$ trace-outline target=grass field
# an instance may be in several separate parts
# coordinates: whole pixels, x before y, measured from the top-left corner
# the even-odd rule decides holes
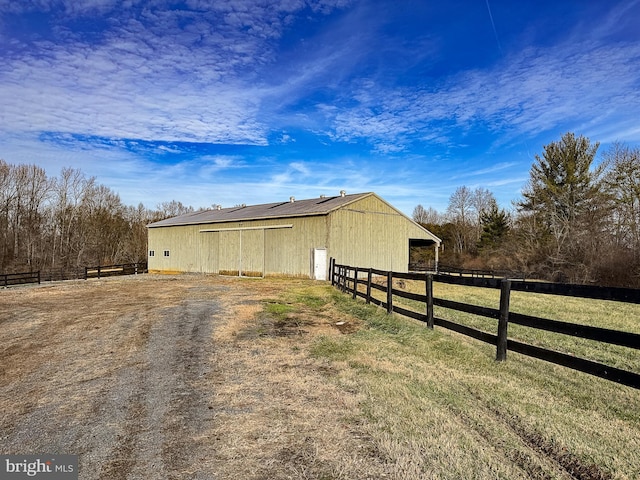
[[[395,463],[406,478],[506,478],[608,478],[631,479],[640,478],[640,391],[511,352],[506,363],[495,363],[495,347],[442,329],[428,330],[420,323],[393,315],[333,290],[329,302],[331,307],[361,320],[366,327],[348,336],[319,338],[311,348],[314,356],[331,360],[337,373],[334,379],[341,387],[361,395],[363,416],[355,420],[367,425],[383,456]],[[538,316],[635,332],[639,331],[637,306],[554,297],[513,293],[512,310]],[[640,368],[637,352],[558,335],[512,327],[510,337],[606,362],[638,372]],[[499,291],[437,284],[434,293],[438,297],[497,308]],[[495,333],[495,321],[439,309],[437,315]],[[319,288],[319,293],[305,292],[309,298],[326,298],[327,292]]]
[[[511,291],[510,311],[543,318],[640,334],[640,305],[616,302]],[[545,331],[510,323],[508,333],[509,338],[545,348],[596,361],[622,369],[640,373],[640,356],[637,350]],[[434,282],[434,297],[474,305],[498,309],[500,293],[498,289],[472,287]],[[497,320],[435,306],[434,316],[449,320],[493,334],[497,334]],[[425,304],[397,297],[393,304],[398,304],[418,312],[424,312]],[[403,290],[424,294],[424,282],[414,281],[405,281]],[[373,290],[376,297],[386,302],[385,293]],[[364,291],[364,286],[360,284],[360,290]]]

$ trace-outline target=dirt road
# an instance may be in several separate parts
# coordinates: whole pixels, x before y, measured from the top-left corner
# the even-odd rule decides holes
[[[198,276],[142,276],[46,284],[0,291],[0,452],[7,454],[67,453],[80,455],[80,479],[187,479],[382,478],[386,468],[365,434],[357,429],[358,398],[325,381],[330,367],[307,356],[300,347],[311,335],[277,335],[269,320],[260,316],[265,300],[286,290],[286,281],[257,281]],[[338,335],[327,320],[313,319],[308,328]]]

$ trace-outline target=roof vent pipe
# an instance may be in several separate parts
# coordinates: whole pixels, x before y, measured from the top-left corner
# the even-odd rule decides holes
[[[290,200],[290,203],[294,203],[295,201],[295,197],[293,196],[291,196],[289,200]]]
[[[322,199],[326,198],[326,195],[322,194],[320,195],[320,199]]]
[[[221,210],[221,208],[222,208],[220,204],[219,204],[217,205],[216,206],[216,210]]]
[[[340,192],[340,196],[343,197],[345,197],[346,193],[346,191],[345,190],[341,190]]]

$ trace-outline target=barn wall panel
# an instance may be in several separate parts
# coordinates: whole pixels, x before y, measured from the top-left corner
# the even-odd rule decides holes
[[[322,248],[326,246],[327,240],[326,222],[324,216],[294,218],[286,220],[294,226],[288,229],[277,229],[265,231],[265,269],[268,274],[280,275],[311,276],[311,256],[314,248]]]
[[[219,232],[211,232],[206,235],[201,234],[197,234],[199,242],[200,272],[203,273],[218,273],[219,269],[218,259],[219,253]]]
[[[409,256],[409,238],[417,238],[430,239],[430,235],[396,210],[374,196],[370,196],[353,203],[344,208],[334,212],[331,216],[330,225],[331,238],[329,254],[335,258],[337,262],[358,266],[369,267],[403,272],[408,270]]]
[[[149,270],[153,271],[174,272],[189,272],[200,271],[199,240],[197,236],[197,226],[180,226],[178,227],[149,229],[149,250],[154,250],[154,256],[149,258]],[[168,256],[163,255],[165,251],[169,252]]]
[[[311,275],[311,256],[314,248],[322,248],[327,246],[327,237],[326,216],[275,219],[224,223],[226,224],[162,227],[149,229],[149,249],[155,250],[155,257],[149,257],[149,268],[154,271],[219,273],[237,275],[241,269],[247,275],[265,274],[270,275],[286,275],[307,276]],[[291,228],[269,228],[262,230],[261,227],[278,227],[291,224]],[[163,257],[163,250],[170,250],[170,257]],[[219,231],[200,232],[207,229]]]

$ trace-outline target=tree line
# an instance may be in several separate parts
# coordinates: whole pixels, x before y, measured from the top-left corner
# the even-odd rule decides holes
[[[159,204],[156,209],[149,209],[140,204],[134,207],[124,205],[117,193],[97,182],[95,177],[87,177],[80,169],[64,168],[57,177],[49,177],[43,169],[36,165],[12,165],[0,159],[0,273],[61,269],[65,270],[88,266],[143,262],[147,261],[147,224],[169,217],[194,211],[193,207],[187,207],[176,201]]]
[[[484,188],[458,187],[451,196],[446,211],[441,213],[430,207],[416,206],[412,217],[442,239],[445,247],[440,256],[441,264],[471,269],[508,270],[544,280],[640,287],[640,149],[616,143],[596,161],[599,144],[568,132],[561,139],[543,147],[543,152],[536,156],[520,198],[508,210],[499,206],[492,192]],[[124,205],[118,194],[77,169],[64,168],[57,177],[50,177],[38,165],[12,165],[0,159],[0,273],[76,268],[85,266],[143,262],[147,259],[147,227],[149,223],[196,210],[177,201],[161,203],[154,209]],[[413,261],[428,261],[433,251],[412,252]]]
[[[569,132],[544,147],[541,155],[536,155],[520,199],[514,201],[509,209],[500,208],[492,192],[482,188],[458,187],[451,196],[446,211],[442,213],[419,205],[414,209],[413,219],[443,239],[445,248],[441,255],[441,264],[470,269],[508,270],[544,280],[617,286],[640,287],[640,149],[617,143],[602,154],[600,161],[596,162],[599,143]]]

